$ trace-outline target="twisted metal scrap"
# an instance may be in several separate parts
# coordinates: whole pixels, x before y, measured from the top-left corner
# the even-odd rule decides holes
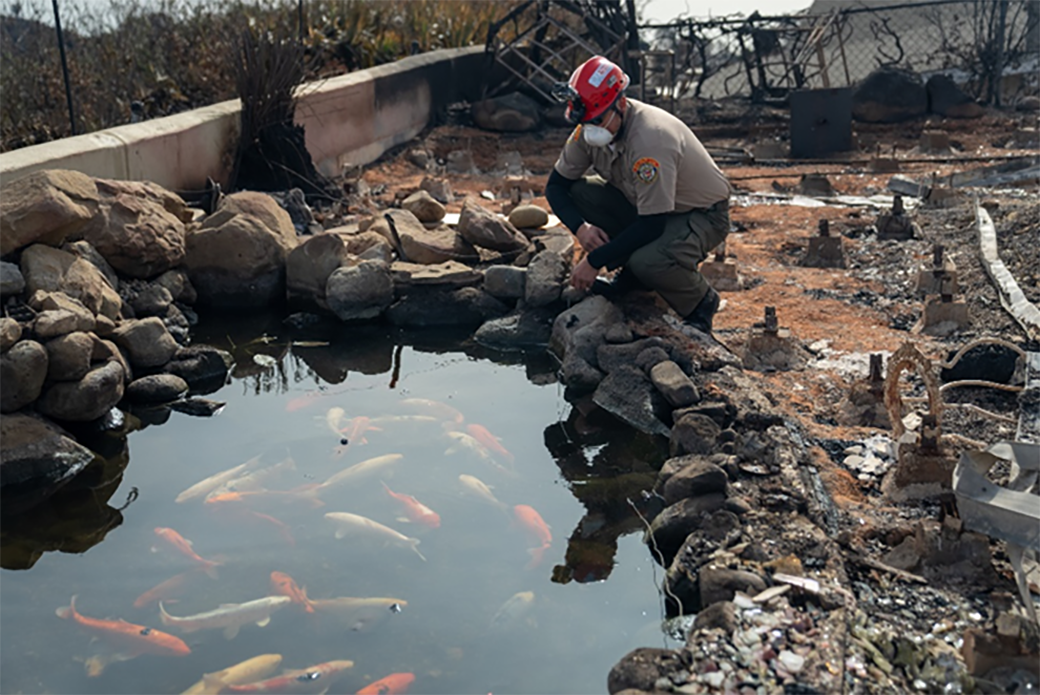
[[[1026,553],[1040,553],[1040,507],[1038,503],[1037,486],[1040,479],[1040,444],[1017,441],[1000,441],[982,451],[963,451],[953,474],[952,480],[959,510],[965,527],[1005,541],[1007,545],[1007,555],[1014,569],[1020,595],[1029,618],[1037,623],[1038,617],[1028,586],[1024,564]],[[1001,487],[989,480],[987,474],[992,466],[1000,460],[1011,463],[1007,487]]]
[[[899,392],[899,380],[903,371],[913,369],[921,378],[925,385],[929,406],[929,413],[935,417],[935,442],[939,441],[939,429],[943,407],[938,379],[931,361],[926,357],[911,343],[905,343],[889,358],[887,374],[884,385],[884,402],[893,429],[894,439],[898,442],[907,429],[903,423],[902,402]]]

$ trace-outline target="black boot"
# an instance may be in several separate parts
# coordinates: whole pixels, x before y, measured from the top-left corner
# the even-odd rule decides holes
[[[719,307],[720,303],[720,295],[709,286],[708,291],[692,312],[684,318],[684,323],[706,334],[711,334],[713,318]]]

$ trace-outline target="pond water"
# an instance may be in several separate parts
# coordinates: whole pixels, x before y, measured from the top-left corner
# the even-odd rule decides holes
[[[331,687],[331,693],[350,693],[393,673],[414,674],[410,693],[605,693],[607,673],[620,657],[637,646],[676,646],[661,630],[660,573],[641,540],[642,522],[628,502],[651,486],[666,445],[568,404],[545,354],[498,353],[459,341],[463,336],[428,332],[410,336],[377,326],[293,332],[279,324],[221,322],[198,326],[194,339],[231,350],[238,361],[229,383],[206,397],[228,403],[213,419],[166,412],[138,412],[141,424],[127,435],[115,476],[89,491],[89,504],[104,508],[104,522],[89,542],[53,541],[25,550],[51,527],[71,537],[70,521],[46,512],[4,528],[5,568],[0,576],[0,690],[6,693],[174,693],[186,690],[204,675],[262,654],[280,654],[281,669],[300,669],[337,659],[355,662]],[[272,572],[285,573],[316,603],[275,601],[268,625],[245,624],[232,640],[219,628],[189,632],[161,622],[159,604],[145,593],[178,574],[162,605],[170,616],[185,617],[278,594],[272,586]],[[120,620],[181,638],[192,652],[179,656],[142,655],[126,661],[111,660],[118,647],[55,613],[75,595],[77,612],[88,618]],[[239,492],[256,486],[286,493],[175,501],[180,493],[210,476],[248,462],[242,472],[264,476],[234,483]],[[364,533],[355,525],[340,539],[331,513],[357,514],[419,541],[418,545]],[[387,492],[413,496],[440,517],[405,523],[406,506]],[[345,469],[378,457],[376,469],[332,478]],[[291,692],[320,692],[305,676],[293,682]],[[474,478],[488,485],[496,502],[474,493]],[[388,599],[381,602],[320,601],[344,597]],[[178,536],[194,543],[185,553],[174,546]],[[71,552],[39,552],[59,546]]]

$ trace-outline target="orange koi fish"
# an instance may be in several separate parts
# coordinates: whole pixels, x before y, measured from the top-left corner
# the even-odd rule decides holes
[[[466,428],[467,432],[489,450],[499,455],[511,464],[514,462],[515,458],[513,454],[507,450],[493,434],[481,425],[474,423],[469,423]]]
[[[354,662],[347,660],[326,662],[300,670],[287,671],[281,676],[258,682],[240,685],[230,685],[211,674],[204,677],[204,684],[217,688],[210,692],[223,693],[283,693],[296,694],[325,693],[342,675],[345,670],[352,668]]]
[[[393,673],[366,686],[359,690],[356,695],[399,695],[407,692],[408,687],[414,682],[416,676],[412,673]]]
[[[171,528],[161,527],[156,527],[154,530],[155,534],[165,541],[173,548],[193,562],[197,564],[207,575],[213,578],[219,577],[215,568],[222,563],[211,560],[207,560],[199,556],[192,548],[192,542],[186,539],[177,532]]]
[[[388,487],[386,483],[381,481],[384,488],[389,496],[401,503],[404,508],[407,519],[414,523],[420,523],[430,528],[434,529],[439,528],[441,521],[439,515],[425,505],[420,502],[413,496],[394,492]]]
[[[314,404],[327,394],[321,391],[307,392],[300,396],[295,397],[288,401],[285,407],[285,412],[294,412],[308,407]]]
[[[91,618],[78,613],[75,606],[76,596],[72,596],[69,607],[64,607],[56,609],[56,615],[63,619],[69,619],[118,650],[116,654],[103,660],[95,658],[88,661],[88,675],[93,676],[100,675],[107,663],[131,659],[143,654],[166,656],[184,656],[191,653],[190,647],[179,638],[164,632],[148,627],[134,624],[121,620],[116,621]]]
[[[527,566],[528,570],[538,566],[543,559],[546,551],[551,545],[552,539],[550,528],[535,509],[527,505],[515,505],[514,510],[514,515],[530,540],[540,545],[527,551],[533,556],[531,561]]]
[[[277,571],[273,571],[270,576],[272,590],[279,595],[286,596],[291,599],[293,604],[302,605],[304,610],[309,613],[316,612],[307,595],[305,588],[300,588],[293,579],[292,577],[285,573]]]
[[[181,596],[186,591],[190,580],[200,574],[201,567],[196,567],[176,575],[162,582],[151,589],[141,594],[134,602],[134,608],[142,608],[158,601],[164,601],[168,603],[174,603],[177,597]]]

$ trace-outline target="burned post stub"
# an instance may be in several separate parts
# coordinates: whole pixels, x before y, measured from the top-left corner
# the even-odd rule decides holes
[[[875,224],[877,231],[877,240],[895,240],[902,241],[912,239],[920,235],[920,228],[912,220],[906,212],[901,195],[895,194],[893,201],[893,205],[890,211],[879,215]]]
[[[952,493],[952,474],[957,460],[945,451],[941,444],[941,428],[942,402],[939,390],[939,379],[931,362],[910,343],[906,343],[893,354],[888,363],[888,372],[884,385],[884,399],[896,443],[897,463],[891,468],[882,482],[881,488],[886,498],[894,502],[927,499],[945,498]],[[928,411],[919,416],[912,413],[904,417],[902,413],[903,403],[899,393],[901,375],[908,370],[916,372],[924,384],[928,400]]]
[[[853,382],[845,399],[840,408],[840,420],[843,425],[887,428],[891,426],[884,400],[883,355],[877,353],[869,355],[869,373],[867,377]]]
[[[701,273],[712,287],[718,291],[740,291],[744,289],[743,279],[739,273],[735,260],[726,256],[726,246],[724,241],[716,247],[710,258],[702,263],[699,269]]]
[[[791,335],[789,329],[780,327],[774,306],[766,306],[764,314],[764,320],[754,325],[748,339],[743,356],[743,366],[748,369],[766,372],[771,371],[783,371],[801,369],[807,365],[809,354],[805,347]]]
[[[959,286],[957,278],[957,270],[953,261],[945,253],[945,248],[938,244],[933,247],[933,257],[932,268],[919,270],[915,284],[915,293],[919,296],[925,297],[929,295],[955,294],[959,293]]]
[[[955,271],[947,272],[944,265],[941,246],[937,246],[933,255],[933,261],[938,267],[932,269],[929,285],[925,300],[925,309],[912,332],[940,336],[951,335],[964,328],[971,325],[971,318],[968,312],[968,306],[964,301],[955,299],[954,296],[960,289],[957,282],[957,275]],[[918,275],[917,282],[919,288],[922,276]]]
[[[846,268],[846,263],[843,250],[843,240],[841,236],[831,236],[828,219],[820,219],[818,223],[818,236],[810,237],[807,252],[801,264],[806,267],[825,268]]]

